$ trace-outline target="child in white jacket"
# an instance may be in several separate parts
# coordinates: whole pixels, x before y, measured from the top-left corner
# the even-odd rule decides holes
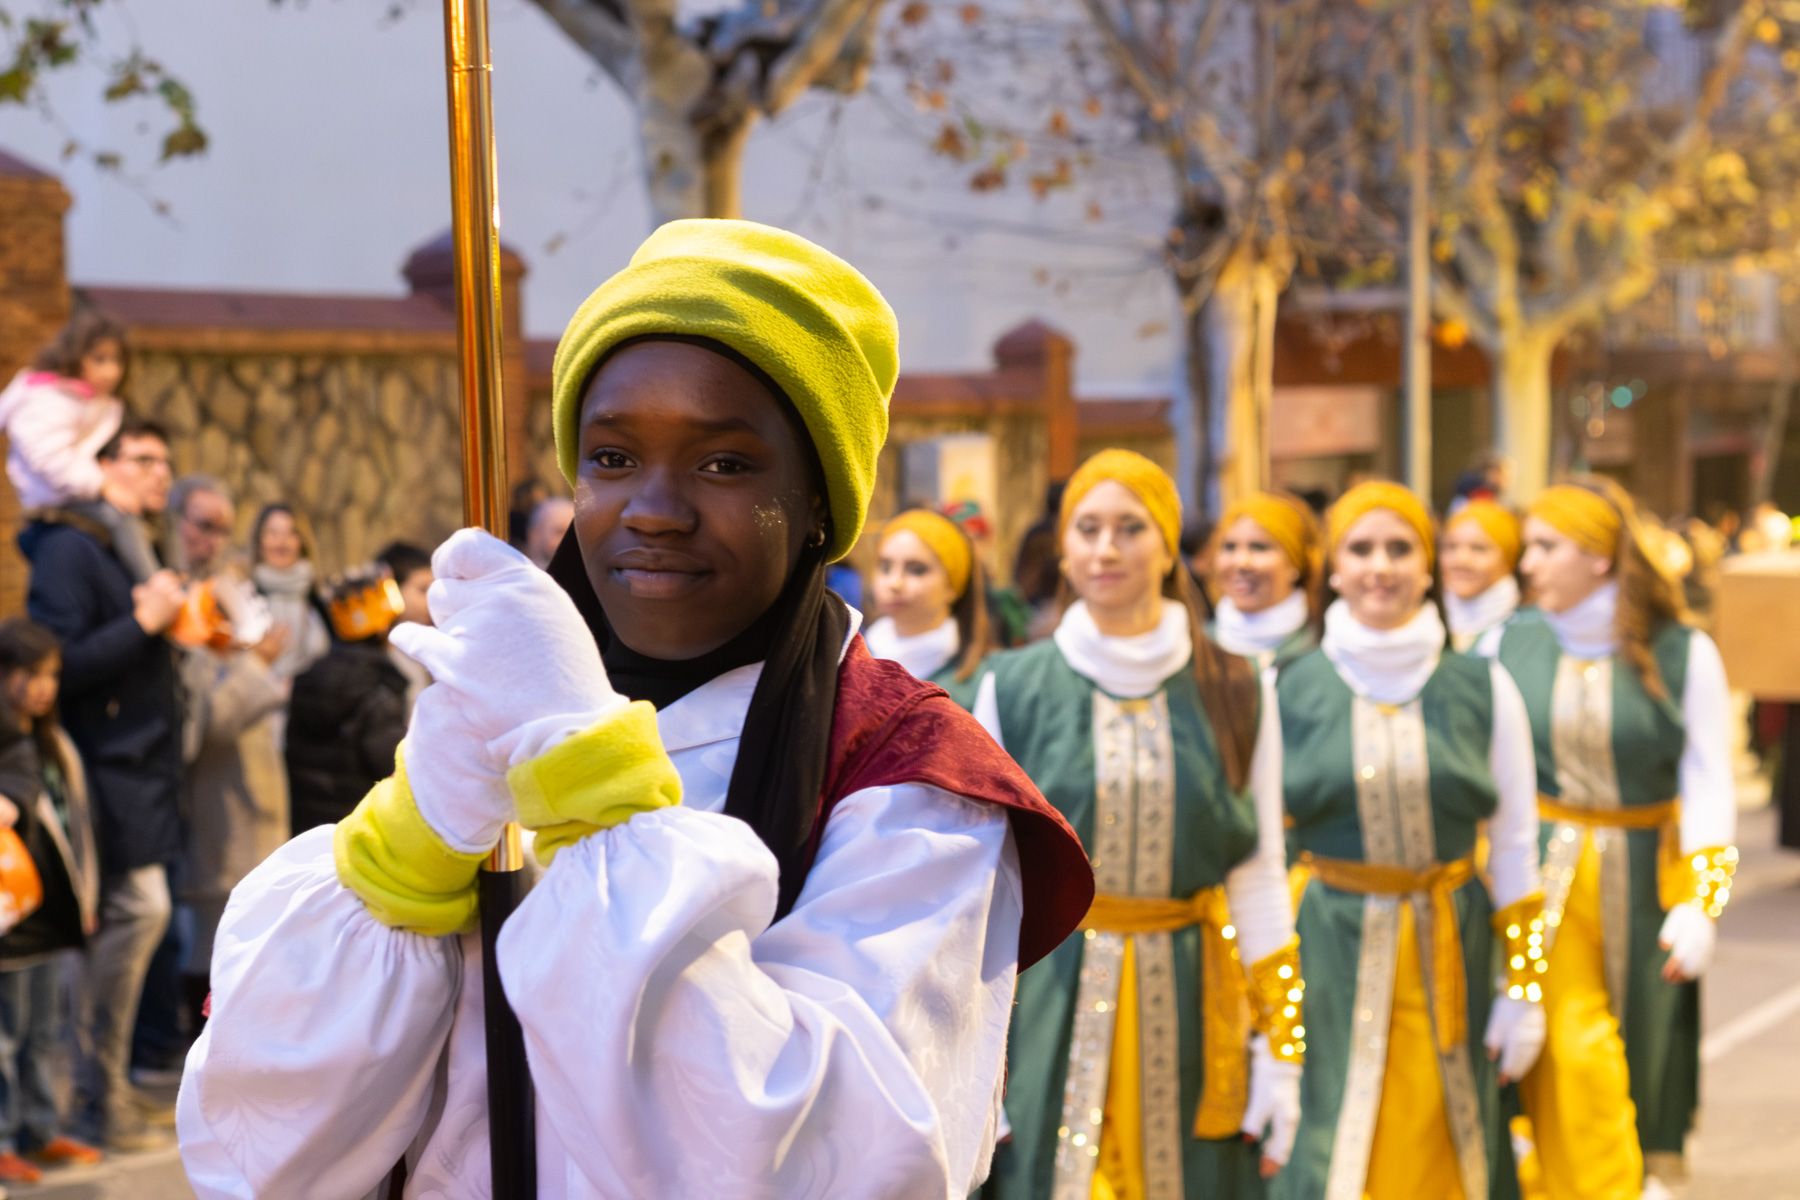
[[[121,428],[125,408],[116,394],[126,372],[127,350],[123,327],[94,311],[78,312],[30,368],[20,372],[0,394],[0,428],[8,437],[7,473],[25,511],[64,509],[102,524],[110,535],[116,552],[138,583],[148,578],[160,565],[150,534],[139,518],[119,512],[101,498],[102,474],[99,457]]]
[[[78,313],[31,367],[20,372],[0,394],[0,426],[8,437],[7,473],[24,509],[44,508],[97,499],[102,481],[96,454],[119,429],[124,407],[115,394],[124,375],[126,356],[124,333],[113,321],[90,311]]]

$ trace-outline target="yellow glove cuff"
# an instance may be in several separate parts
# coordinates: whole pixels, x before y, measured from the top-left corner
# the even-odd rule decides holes
[[[334,836],[334,861],[340,882],[362,899],[371,915],[382,924],[429,936],[441,936],[459,932],[472,923],[477,907],[476,873],[485,854],[459,852],[448,846],[419,813],[407,780],[403,754],[397,754],[394,775],[376,784],[352,813],[337,824]]]
[[[1661,901],[1666,911],[1682,903],[1698,903],[1710,918],[1718,919],[1728,902],[1739,855],[1735,846],[1719,846],[1694,851],[1666,864],[1660,879]]]
[[[1303,1004],[1305,985],[1300,972],[1299,941],[1295,937],[1284,947],[1250,965],[1248,972],[1253,1013],[1253,1027],[1267,1037],[1276,1062],[1304,1063],[1306,1033],[1303,1022]]]
[[[1535,893],[1514,902],[1492,916],[1492,928],[1501,939],[1505,958],[1504,986],[1506,995],[1514,999],[1537,1003],[1543,999],[1543,978],[1548,969],[1543,893]]]
[[[534,855],[547,866],[560,849],[593,833],[620,824],[635,814],[680,804],[681,780],[661,743],[654,706],[640,700],[615,711],[589,729],[565,739],[543,754],[511,768],[506,777],[522,824],[535,831]]]

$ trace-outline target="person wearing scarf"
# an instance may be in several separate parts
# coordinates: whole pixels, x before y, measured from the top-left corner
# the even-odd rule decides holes
[[[776,1196],[965,1197],[984,1177],[997,1133],[1006,1026],[1017,971],[1059,945],[1089,906],[1092,878],[1074,833],[976,724],[941,693],[868,654],[854,613],[825,589],[826,567],[856,543],[872,489],[897,362],[895,318],[874,287],[846,263],[794,234],[734,220],[666,224],[573,317],[555,357],[553,426],[578,513],[547,573],[482,531],[459,531],[434,556],[433,627],[404,624],[392,636],[431,671],[389,778],[346,820],[295,838],[235,892],[215,952],[211,1019],[191,1056],[178,1107],[186,1169],[200,1197],[367,1195],[404,1158],[407,1197],[488,1195],[484,1020],[475,871],[509,817],[531,829],[542,876],[500,933],[498,970],[523,1031],[536,1093],[536,1195],[545,1197]]]
[[[1550,1197],[1636,1197],[1643,1174],[1647,1196],[1682,1178],[1682,1154],[1699,1100],[1699,977],[1709,963],[1737,857],[1726,676],[1713,640],[1687,623],[1678,587],[1655,566],[1628,495],[1609,481],[1586,479],[1546,489],[1528,509],[1522,567],[1543,617],[1513,623],[1500,641],[1499,658],[1525,695],[1535,740],[1549,912],[1557,917],[1545,998],[1550,1029],[1543,1059],[1521,1088]]]
[[[1520,591],[1516,574],[1522,548],[1519,519],[1508,509],[1491,500],[1477,499],[1462,506],[1445,524],[1440,547],[1444,585],[1445,610],[1454,650],[1492,659],[1504,629],[1520,607]]]
[[[1218,526],[1210,558],[1219,597],[1211,633],[1226,650],[1249,658],[1261,669],[1285,664],[1317,645],[1317,596],[1320,580],[1320,533],[1312,513],[1300,499],[1283,493],[1257,491],[1228,505]]]
[[[1523,703],[1506,673],[1490,662],[1445,652],[1445,629],[1432,598],[1434,525],[1421,500],[1400,485],[1374,481],[1349,490],[1327,514],[1331,602],[1320,648],[1288,664],[1278,675],[1279,757],[1292,840],[1307,880],[1296,916],[1307,991],[1307,1065],[1302,1084],[1302,1114],[1293,1156],[1274,1184],[1280,1200],[1338,1196],[1393,1200],[1425,1197],[1482,1200],[1514,1169],[1500,1113],[1498,1087],[1525,1074],[1543,1043],[1540,893],[1531,738]],[[1483,823],[1490,843],[1484,879],[1473,861]],[[1496,990],[1494,963],[1506,967]]]
[[[1303,1044],[1302,991],[1284,863],[1278,774],[1271,773],[1259,739],[1258,682],[1251,667],[1204,638],[1194,585],[1179,556],[1180,504],[1173,481],[1149,459],[1110,449],[1087,460],[1066,485],[1058,518],[1065,610],[1053,638],[993,657],[979,687],[975,714],[1080,832],[1092,857],[1098,892],[1083,929],[1021,980],[1010,1042],[1006,1105],[1012,1136],[998,1152],[988,1194],[1003,1198],[1180,1196],[1223,1200],[1264,1195],[1263,1179],[1285,1160],[1295,1125]]]
[[[984,575],[970,538],[954,520],[926,509],[910,509],[884,524],[878,542],[876,574],[872,591],[879,615],[864,634],[872,655],[897,662],[916,677],[944,688],[965,709],[973,703],[976,674],[989,650],[988,598]]]

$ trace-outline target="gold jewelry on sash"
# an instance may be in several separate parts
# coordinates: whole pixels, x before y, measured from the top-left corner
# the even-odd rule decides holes
[[[1502,939],[1506,968],[1505,975],[1506,995],[1514,999],[1537,1003],[1543,999],[1542,976],[1549,970],[1545,941],[1544,895],[1539,892],[1520,899],[1496,913],[1492,919],[1493,930]]]

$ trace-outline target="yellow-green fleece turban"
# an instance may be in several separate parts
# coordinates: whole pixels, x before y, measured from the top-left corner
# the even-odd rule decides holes
[[[627,266],[593,292],[572,318],[558,346],[553,367],[553,424],[561,470],[573,487],[578,469],[578,423],[583,394],[593,373],[610,351],[630,340],[665,335],[714,340],[745,357],[779,386],[799,413],[815,447],[824,475],[831,521],[829,559],[843,558],[860,537],[888,424],[888,403],[898,373],[897,328],[893,311],[875,287],[848,263],[792,232],[735,220],[680,220],[661,226],[636,252]]]

